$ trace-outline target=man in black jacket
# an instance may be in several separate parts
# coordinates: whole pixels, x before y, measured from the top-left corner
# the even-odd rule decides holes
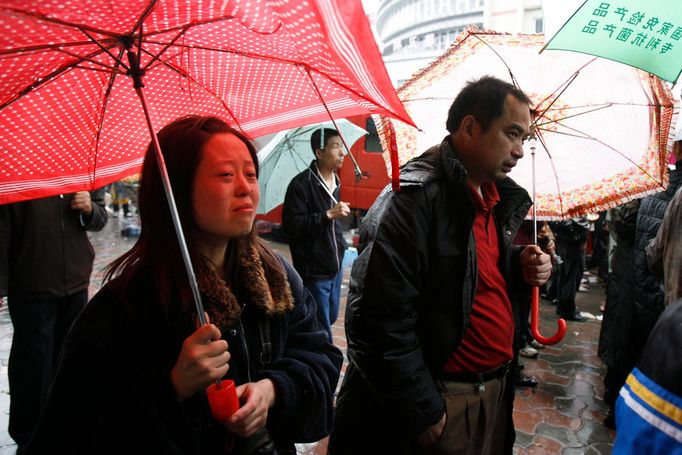
[[[311,136],[311,148],[316,158],[308,168],[293,178],[287,189],[284,202],[282,220],[284,229],[288,236],[293,265],[302,278],[305,286],[312,294],[317,304],[318,318],[329,334],[331,340],[331,326],[337,319],[339,308],[343,258],[346,246],[340,220],[350,214],[350,207],[346,202],[340,201],[340,180],[337,174],[343,163],[344,153],[344,144],[338,132],[334,129],[324,128],[315,131]]]
[[[6,296],[14,330],[8,370],[11,400],[10,405],[9,433],[18,445],[17,453],[21,452],[36,426],[42,404],[49,387],[64,338],[74,320],[88,300],[88,288],[94,260],[94,250],[87,237],[86,230],[99,231],[105,226],[107,219],[102,189],[91,194],[85,191],[4,205],[0,205],[0,296]]]
[[[511,453],[514,439],[512,374],[508,374],[514,358],[514,319],[518,310],[509,297],[519,286],[542,285],[551,273],[550,257],[537,246],[511,247],[512,240],[532,203],[526,191],[506,176],[523,156],[522,142],[530,134],[531,116],[526,95],[511,85],[489,76],[468,84],[452,103],[446,125],[450,134],[439,144],[401,168],[401,192],[385,190],[370,210],[361,226],[361,251],[353,266],[346,315],[349,364],[337,401],[337,414],[329,445],[330,455],[366,453],[395,455],[423,453],[472,454]]]

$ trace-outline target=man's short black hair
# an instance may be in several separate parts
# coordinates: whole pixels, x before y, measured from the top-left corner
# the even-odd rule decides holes
[[[312,133],[310,141],[312,150],[314,154],[317,149],[321,149],[328,144],[329,139],[336,136],[340,136],[340,134],[337,130],[329,128],[324,128],[324,145],[321,144],[321,137],[322,127]]]
[[[530,100],[525,93],[511,84],[491,76],[485,76],[477,80],[469,81],[456,97],[449,109],[446,127],[450,133],[457,131],[463,118],[468,115],[472,115],[482,127],[486,132],[494,120],[503,115],[505,99],[511,94],[520,101],[530,104]]]

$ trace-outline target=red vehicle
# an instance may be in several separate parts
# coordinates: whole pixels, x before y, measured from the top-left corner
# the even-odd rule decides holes
[[[348,117],[347,120],[365,129],[369,133],[361,138],[351,147],[351,152],[357,161],[363,174],[360,180],[356,179],[354,166],[350,157],[346,157],[340,171],[341,187],[341,200],[348,203],[353,210],[356,221],[366,212],[383,189],[390,180],[382,154],[382,149],[375,125],[370,115]],[[257,215],[257,219],[274,223],[281,223],[282,211],[282,204],[266,214]]]
[[[356,179],[354,166],[350,157],[346,158],[340,171],[341,185],[341,199],[350,204],[351,208],[358,211],[362,214],[366,212],[386,185],[390,180],[383,157],[383,152],[375,124],[370,116],[349,117],[348,120],[365,129],[369,133],[361,138],[351,147],[351,152],[357,161],[363,174],[361,179]]]

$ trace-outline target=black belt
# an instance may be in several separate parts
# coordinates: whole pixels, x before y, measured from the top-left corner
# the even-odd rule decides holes
[[[479,384],[494,379],[500,378],[505,376],[509,370],[512,362],[507,362],[496,369],[481,373],[469,372],[443,373],[439,379],[447,381],[466,383]]]

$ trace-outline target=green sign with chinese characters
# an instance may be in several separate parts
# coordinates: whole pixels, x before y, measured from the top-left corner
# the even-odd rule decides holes
[[[682,69],[682,2],[678,0],[615,0],[611,1],[587,0],[573,15],[546,45],[544,49],[551,49],[576,51],[613,60],[636,67],[656,75],[663,79],[674,83],[678,78]]]

